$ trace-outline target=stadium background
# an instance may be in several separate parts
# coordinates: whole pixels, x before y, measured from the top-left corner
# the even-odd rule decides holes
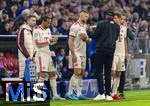
[[[17,78],[19,73],[18,58],[17,59],[18,52],[16,40],[16,36],[18,32],[19,26],[25,22],[26,17],[30,14],[34,14],[37,18],[37,25],[41,24],[40,23],[40,17],[44,15],[50,16],[52,19],[52,23],[50,27],[53,36],[60,35],[59,40],[57,44],[50,48],[56,53],[53,57],[55,65],[56,65],[59,78],[58,79],[59,82],[63,82],[69,80],[73,70],[68,70],[67,65],[67,55],[66,44],[70,26],[77,20],[79,11],[83,9],[87,9],[90,13],[90,17],[88,21],[88,33],[90,36],[94,29],[93,26],[96,26],[97,22],[105,18],[105,11],[110,8],[116,11],[120,11],[125,13],[127,20],[128,26],[132,32],[136,35],[133,41],[128,40],[128,46],[130,54],[134,57],[129,63],[127,70],[127,77],[125,89],[145,89],[150,88],[150,65],[149,67],[150,61],[150,4],[150,0],[0,0],[0,60],[4,59],[0,63],[0,76],[4,78],[9,78],[13,77]],[[85,79],[85,83],[89,79],[93,79],[93,57],[94,53],[95,39],[88,46],[87,52],[88,56],[86,74]]]

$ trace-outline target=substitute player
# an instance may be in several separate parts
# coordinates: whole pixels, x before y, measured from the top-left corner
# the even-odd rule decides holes
[[[23,79],[24,77],[25,64],[25,60],[28,59],[32,60],[33,58],[34,52],[35,54],[34,44],[32,32],[34,27],[35,27],[36,23],[36,17],[32,15],[29,15],[25,24],[21,25],[17,38],[17,42],[19,50],[18,49],[19,61],[19,68],[20,72],[19,73],[19,78]]]
[[[39,72],[39,82],[43,82],[47,79],[45,79],[48,73],[50,81],[50,84],[52,89],[53,95],[53,99],[59,99],[64,100],[64,98],[61,98],[57,93],[57,88],[56,77],[57,79],[56,72],[56,68],[55,70],[54,66],[50,53],[49,44],[56,42],[57,42],[57,38],[52,38],[51,33],[49,28],[51,23],[51,19],[49,17],[45,16],[41,18],[42,22],[38,27],[34,29],[33,33],[34,37],[34,41],[37,49],[35,60],[36,60],[37,68],[37,72]]]
[[[120,99],[120,98],[117,94],[117,92],[120,80],[121,71],[124,71],[125,69],[125,55],[126,57],[128,52],[127,51],[126,37],[127,33],[127,26],[125,26],[125,16],[118,13],[116,13],[115,20],[120,26],[120,33],[117,41],[116,42],[116,47],[114,55],[113,64],[112,66],[113,80],[112,95],[113,99]]]
[[[82,10],[80,13],[79,18],[71,27],[70,30],[68,43],[69,47],[69,67],[70,69],[74,69],[74,73],[71,78],[70,81],[69,87],[69,91],[67,95],[65,96],[69,99],[87,99],[86,97],[82,95],[82,86],[83,88],[82,77],[84,76],[84,72],[86,65],[86,43],[91,41],[90,37],[89,39],[86,32],[86,23],[89,17],[89,15],[87,11]],[[73,92],[76,85],[77,90],[77,94],[76,96]]]

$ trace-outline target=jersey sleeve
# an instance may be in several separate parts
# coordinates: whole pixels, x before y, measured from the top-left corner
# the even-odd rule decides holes
[[[71,36],[75,37],[77,32],[77,28],[75,26],[71,26],[69,34],[69,36]]]
[[[18,36],[17,37],[17,42],[19,49],[26,58],[30,57],[29,53],[25,45],[25,40],[26,38],[25,37],[28,32],[24,29],[21,29],[19,32]]]
[[[39,42],[40,38],[40,34],[38,30],[36,29],[34,29],[33,32],[33,36],[34,40],[38,40]]]

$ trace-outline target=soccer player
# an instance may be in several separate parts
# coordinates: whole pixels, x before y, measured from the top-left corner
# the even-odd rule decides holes
[[[125,79],[125,72],[127,71],[121,71],[120,82],[118,89],[119,93],[119,96],[123,99],[125,99],[124,91]],[[132,32],[128,27],[127,32],[127,38],[131,39],[129,40],[134,40],[135,36],[134,32],[133,34]],[[127,61],[129,60],[125,59],[125,68],[127,65]],[[126,38],[126,40],[127,40],[127,39]],[[128,45],[128,42],[127,43]]]
[[[57,79],[56,73],[56,69],[54,68],[54,64],[51,57],[49,46],[52,43],[57,42],[58,38],[52,38],[51,33],[49,28],[51,23],[51,21],[50,17],[44,16],[40,19],[42,20],[41,26],[40,24],[37,28],[35,28],[33,32],[34,40],[36,47],[37,48],[35,60],[37,65],[37,71],[39,74],[39,82],[43,82],[43,84],[46,79],[47,81],[46,77],[48,73],[48,75],[50,80],[50,84],[52,89],[53,95],[53,99],[59,99],[64,100],[64,98],[61,98],[57,93],[57,88],[56,77]]]
[[[71,99],[77,100],[78,99],[87,99],[86,97],[82,95],[82,86],[83,88],[82,77],[84,76],[84,72],[86,65],[86,43],[91,41],[91,40],[88,36],[86,32],[86,23],[89,17],[89,15],[87,11],[82,10],[79,15],[79,19],[71,26],[70,30],[68,43],[69,47],[69,68],[74,70],[74,74],[72,76],[70,80],[69,88],[69,92],[66,94],[66,98]],[[76,85],[77,90],[77,94],[76,96],[73,92]]]
[[[25,61],[27,59],[28,59],[32,60],[33,58],[34,53],[35,53],[34,49],[34,45],[32,32],[34,27],[35,27],[36,23],[36,17],[32,15],[30,15],[29,17],[28,15],[27,22],[20,27],[20,29],[19,33],[17,37],[17,42],[19,50],[18,49],[19,57],[19,70],[20,70],[19,74],[19,78],[23,79],[24,77]]]
[[[112,95],[113,99],[121,99],[117,94],[118,87],[120,82],[120,79],[121,71],[124,71],[125,69],[125,57],[126,57],[128,52],[127,51],[126,37],[127,33],[127,26],[125,20],[125,16],[118,13],[116,13],[115,20],[120,26],[120,33],[117,41],[116,42],[116,47],[114,55],[113,64],[112,66],[113,80]]]

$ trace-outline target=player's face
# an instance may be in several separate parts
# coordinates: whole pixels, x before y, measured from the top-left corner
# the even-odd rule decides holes
[[[87,23],[88,17],[89,19],[89,14],[85,13],[83,13],[82,17],[82,21],[83,23]]]
[[[36,18],[32,17],[27,21],[29,25],[29,26],[33,28],[36,24]]]
[[[51,23],[51,19],[47,19],[45,22],[45,28],[49,28]]]
[[[125,16],[121,16],[120,20],[121,24],[124,24],[126,19]]]

